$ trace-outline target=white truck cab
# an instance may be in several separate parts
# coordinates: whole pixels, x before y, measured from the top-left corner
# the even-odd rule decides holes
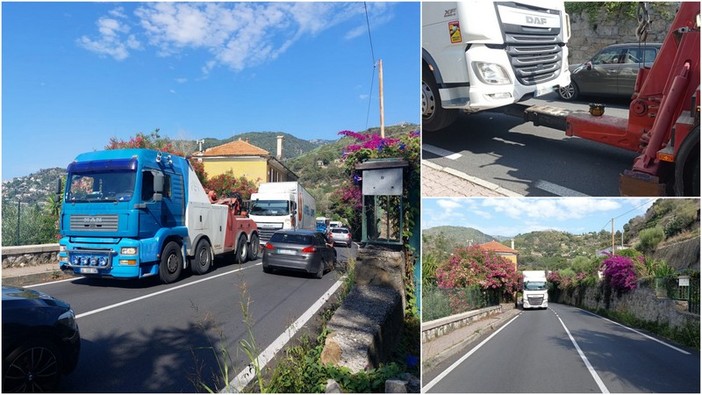
[[[533,271],[523,271],[523,309],[543,308],[544,309],[548,308],[548,288],[546,276],[546,272],[542,270],[537,270]]]

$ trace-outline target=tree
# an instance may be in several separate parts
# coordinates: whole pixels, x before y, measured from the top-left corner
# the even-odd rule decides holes
[[[640,241],[637,249],[644,253],[651,254],[655,250],[657,246],[665,237],[665,233],[662,227],[658,226],[653,227],[655,228],[650,228],[642,230],[639,234]]]
[[[208,189],[213,190],[219,198],[230,197],[234,193],[239,193],[244,201],[250,199],[252,193],[256,192],[257,188],[257,182],[251,181],[242,176],[238,177],[234,175],[232,170],[230,170],[225,173],[218,175],[206,181],[205,187]]]

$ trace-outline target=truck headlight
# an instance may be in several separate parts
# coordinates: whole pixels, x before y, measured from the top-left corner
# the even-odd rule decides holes
[[[507,73],[503,67],[495,63],[477,62],[472,63],[475,72],[481,81],[487,84],[497,85],[510,84],[510,79]]]
[[[137,255],[138,250],[137,247],[122,247],[120,251],[120,254],[123,255]]]

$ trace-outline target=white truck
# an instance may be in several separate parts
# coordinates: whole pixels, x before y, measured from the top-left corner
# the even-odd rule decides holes
[[[552,92],[559,86],[567,86],[570,82],[567,43],[570,36],[570,22],[562,1],[550,0],[521,0],[510,2],[479,0],[468,0],[455,2],[422,2],[422,111],[423,131],[435,131],[450,125],[460,111],[475,112],[509,105],[530,97],[539,96]]]
[[[548,309],[548,289],[546,275],[546,271],[542,270],[538,270],[530,271],[526,270],[522,272],[523,276],[523,304],[522,302],[523,309],[541,308]]]
[[[303,229],[316,230],[316,201],[302,186],[298,181],[294,182],[273,182],[260,184],[257,192],[251,195],[249,217],[255,221],[258,228],[261,244],[265,244],[276,231],[283,229]]]

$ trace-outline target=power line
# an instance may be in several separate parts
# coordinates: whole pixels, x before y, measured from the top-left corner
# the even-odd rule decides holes
[[[368,34],[370,45],[372,60],[374,66],[375,68],[376,59],[374,53],[374,49],[372,37],[371,33],[371,29],[369,19],[367,4],[368,3],[364,2],[365,15],[366,19]]]
[[[374,52],[374,47],[372,38],[371,29],[368,12],[367,4],[368,3],[364,2],[364,6],[368,35],[373,66],[372,69],[371,81],[370,86],[368,98],[368,104],[366,122],[366,129],[368,129],[372,98],[374,82],[376,70],[376,60]]]

